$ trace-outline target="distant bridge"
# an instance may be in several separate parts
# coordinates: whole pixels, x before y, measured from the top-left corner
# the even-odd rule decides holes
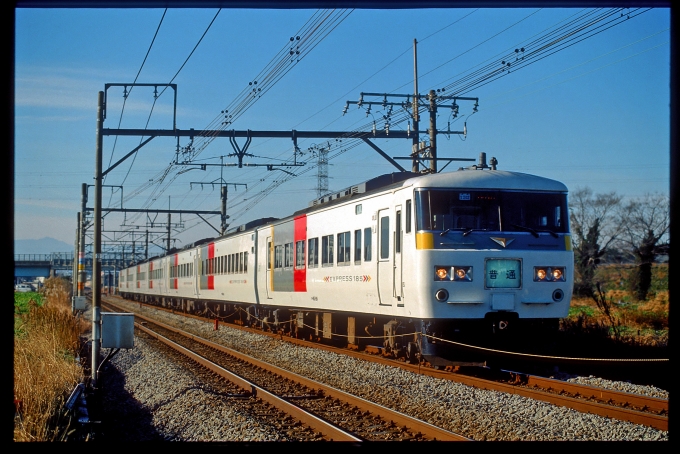
[[[68,271],[70,275],[74,268],[74,252],[68,252],[64,253],[36,254],[14,254],[14,274],[15,280],[18,278],[25,278],[48,277],[56,275],[58,271]],[[129,266],[134,262],[130,257],[122,258],[121,254],[113,253],[103,253],[101,261],[102,270],[118,270]],[[85,269],[92,270],[92,256],[90,255],[85,257],[84,261]],[[75,260],[77,263],[77,256]]]

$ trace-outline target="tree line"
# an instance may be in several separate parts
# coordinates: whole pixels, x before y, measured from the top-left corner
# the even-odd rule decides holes
[[[570,219],[575,263],[574,296],[592,297],[597,303],[604,302],[604,293],[599,282],[595,282],[595,272],[600,263],[634,263],[628,284],[633,297],[640,301],[646,300],[652,281],[652,266],[659,255],[668,255],[670,251],[670,200],[668,196],[659,193],[649,194],[624,202],[623,197],[614,192],[595,194],[589,187],[578,189],[570,194]]]

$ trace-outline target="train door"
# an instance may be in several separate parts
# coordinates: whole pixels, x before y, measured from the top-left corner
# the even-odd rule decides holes
[[[201,257],[199,253],[200,249],[201,248],[197,248],[196,252],[194,254],[192,275],[193,279],[194,289],[194,295],[197,299],[199,296],[199,291],[200,293],[199,287],[201,278],[202,268]]]
[[[273,274],[272,256],[273,252],[273,236],[267,236],[266,239],[266,279],[265,283],[266,293],[267,299],[273,299],[271,294],[272,290]]]
[[[378,289],[380,305],[392,305],[394,298],[394,278],[395,274],[394,261],[394,255],[391,249],[393,242],[390,223],[390,209],[378,210],[377,229],[377,265]]]
[[[393,297],[396,298],[398,307],[403,307],[403,256],[402,252],[403,248],[402,215],[402,208],[400,204],[395,207],[395,228],[393,234],[394,242],[393,271],[394,269],[393,284]]]

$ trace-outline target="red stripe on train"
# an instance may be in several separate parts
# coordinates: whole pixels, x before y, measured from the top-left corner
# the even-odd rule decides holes
[[[298,241],[302,241],[306,249],[307,229],[307,222],[306,215],[302,215],[294,219],[294,243],[293,243],[295,250],[294,264],[297,264],[297,245]],[[302,268],[298,270],[295,265],[293,271],[294,277],[294,292],[306,292],[306,263],[304,263]]]

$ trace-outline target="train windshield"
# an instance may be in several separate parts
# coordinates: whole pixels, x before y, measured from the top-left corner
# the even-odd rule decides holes
[[[415,192],[417,230],[463,231],[467,232],[478,231],[526,231],[534,234],[538,232],[559,233],[568,233],[567,195],[563,193],[483,190],[421,189]]]

